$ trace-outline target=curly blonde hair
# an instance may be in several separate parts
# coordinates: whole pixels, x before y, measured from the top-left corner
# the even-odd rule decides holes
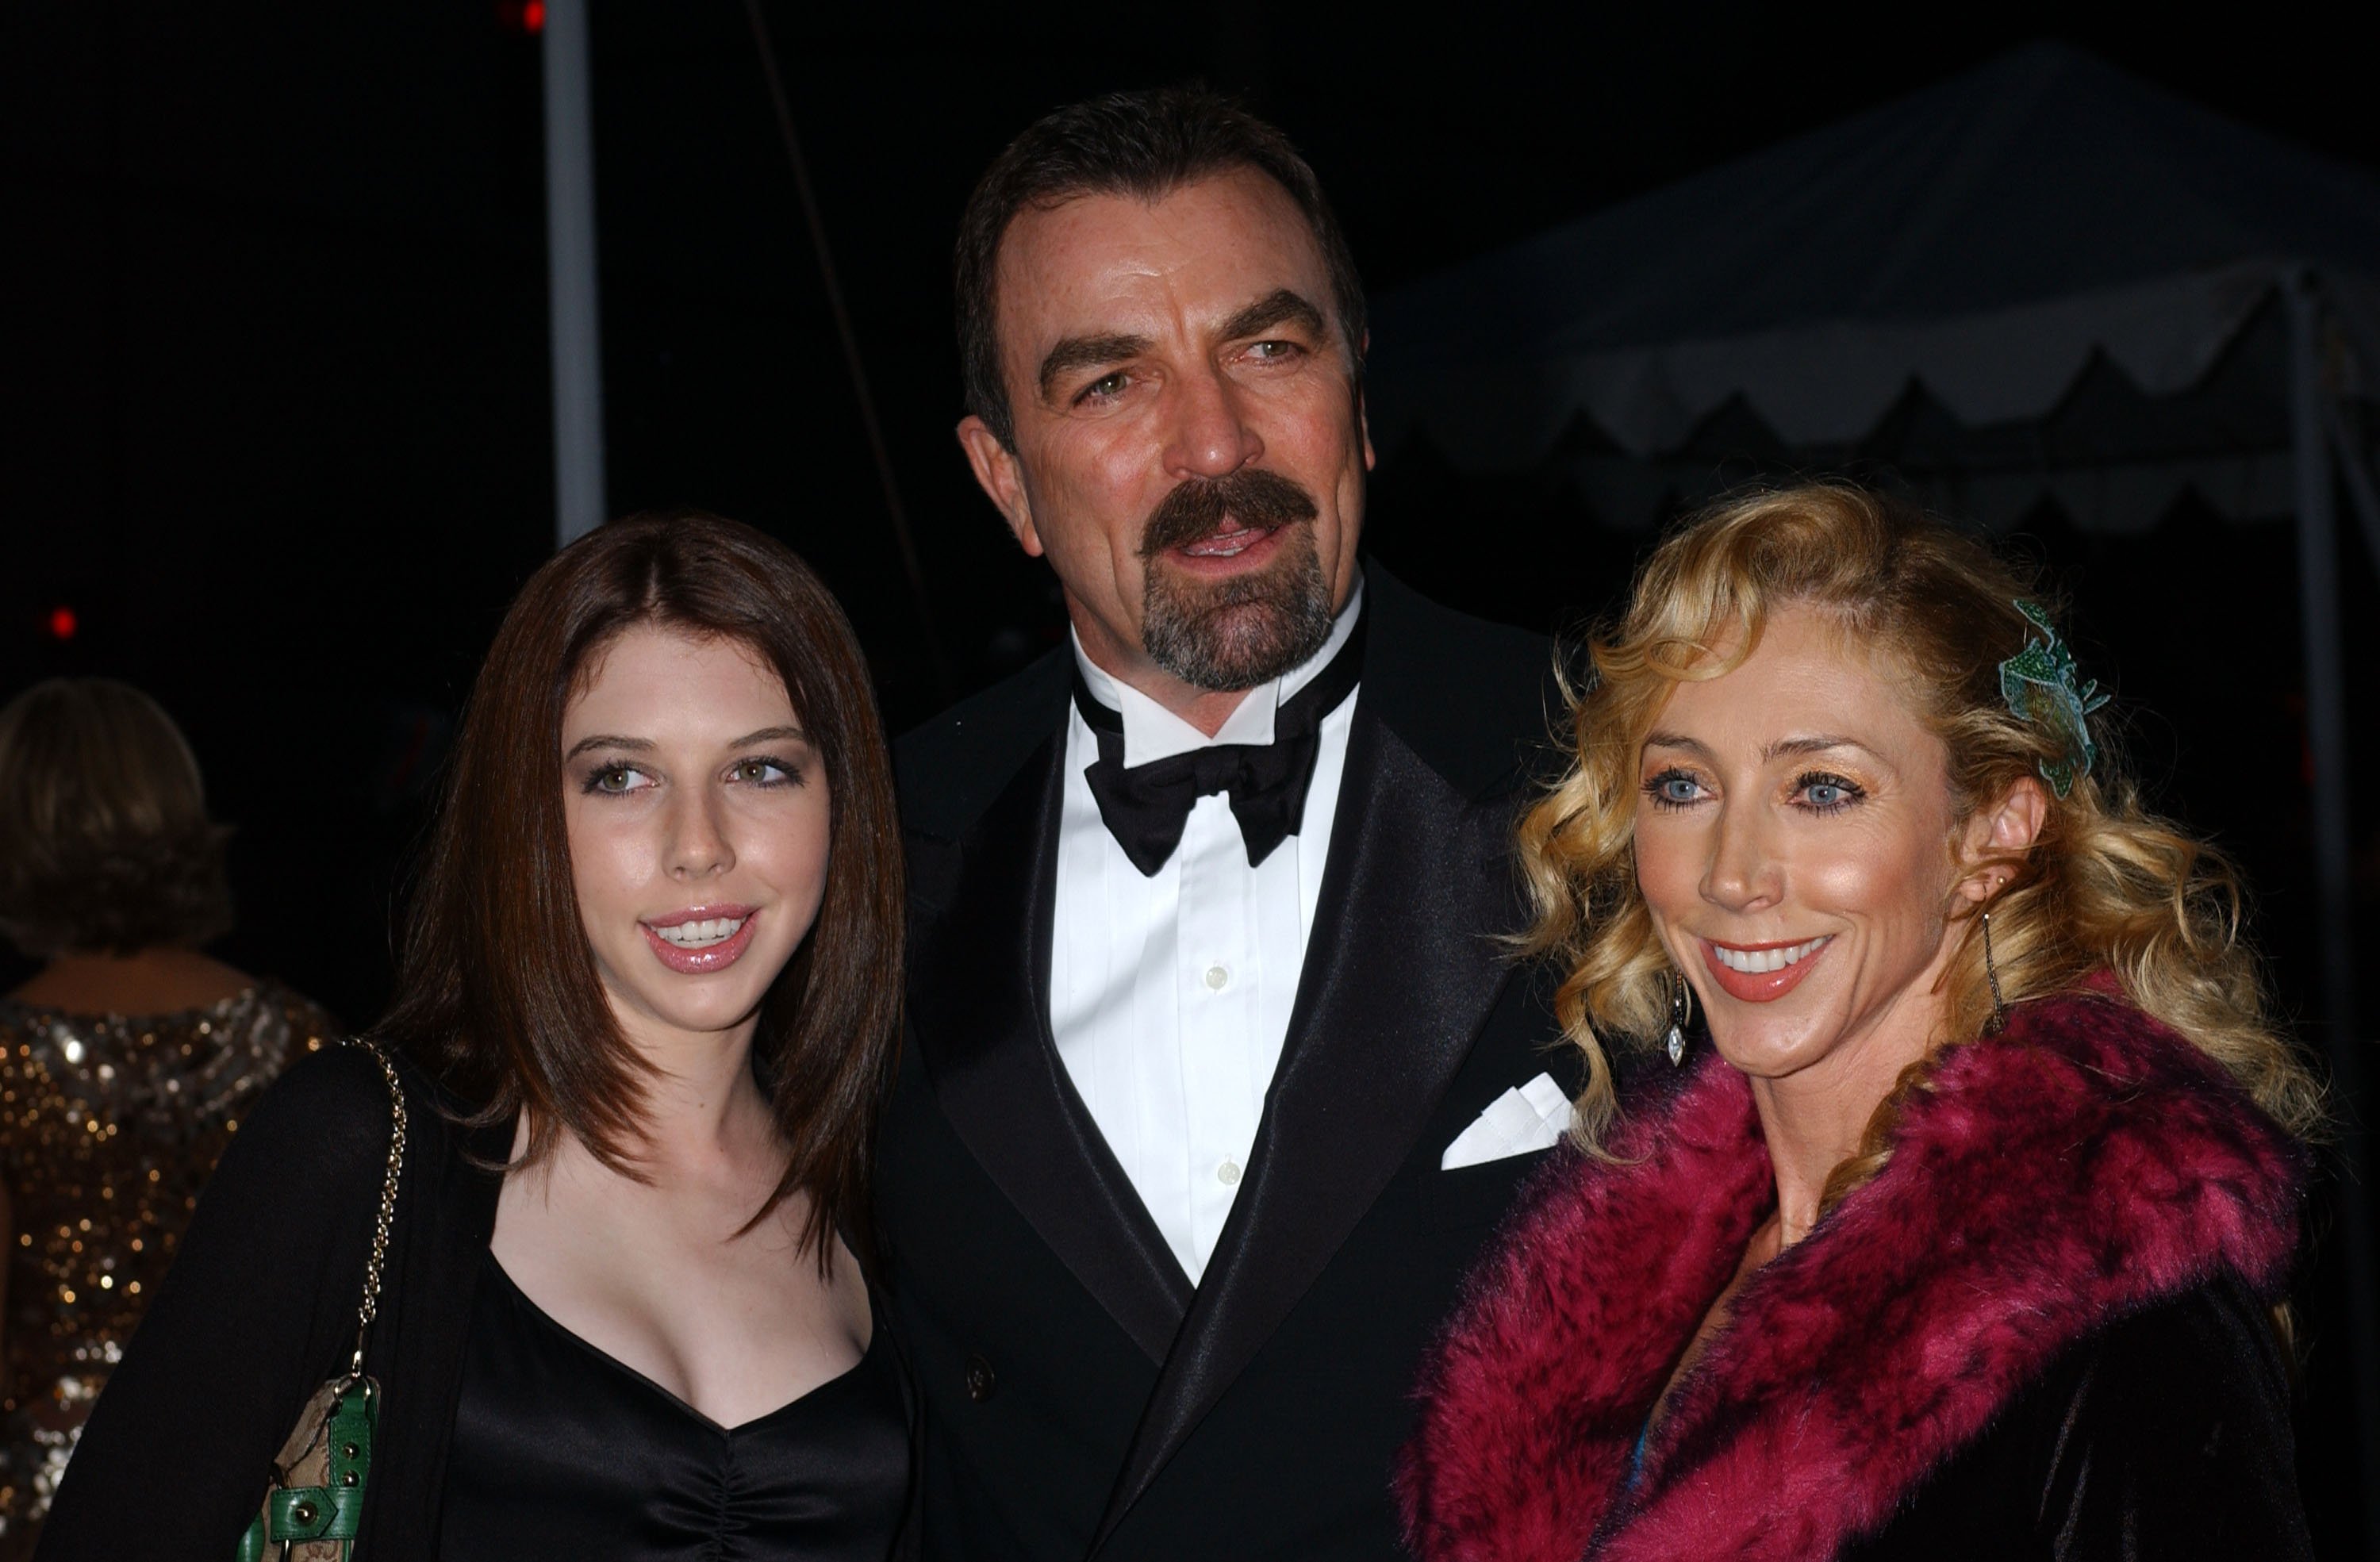
[[[1570,696],[1568,771],[1524,817],[1518,840],[1536,915],[1523,947],[1560,963],[1557,1015],[1588,1064],[1577,1114],[1582,1144],[1596,1150],[1617,1111],[1605,1041],[1648,1047],[1666,1026],[1675,975],[1636,881],[1633,844],[1641,745],[1677,684],[1725,675],[1756,647],[1768,613],[1789,606],[1815,608],[1902,677],[1923,723],[1942,741],[1958,827],[2066,754],[2062,733],[2010,711],[1998,670],[2038,633],[2013,603],[2038,597],[2034,582],[1980,541],[1885,494],[1831,481],[1763,490],[1725,501],[1692,518],[1662,543],[1639,572],[1626,614],[1590,640],[1591,678]],[[2104,720],[2092,717],[2098,762],[2049,808],[2033,845],[1988,864],[2008,877],[1988,905],[1998,984],[2009,1003],[2074,988],[2100,971],[2113,973],[2132,1002],[2219,1061],[2277,1123],[2306,1139],[2323,1124],[2322,1087],[2267,1019],[2257,957],[2240,935],[2244,898],[2240,876],[2212,845],[2145,809],[2136,786],[2119,771]],[[1878,1109],[1858,1155],[1829,1180],[1828,1205],[1880,1168],[1900,1103],[1925,1085],[1939,1049],[1977,1036],[1995,1010],[1976,915],[1961,908],[1944,1031]]]

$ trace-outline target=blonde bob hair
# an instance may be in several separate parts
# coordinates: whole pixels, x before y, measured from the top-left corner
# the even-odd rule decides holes
[[[1590,640],[1591,677],[1571,696],[1568,770],[1523,819],[1520,854],[1537,914],[1524,946],[1559,963],[1558,1017],[1588,1062],[1578,1114],[1583,1143],[1594,1149],[1616,1112],[1607,1042],[1648,1047],[1668,1026],[1674,973],[1637,884],[1633,851],[1642,744],[1676,685],[1732,672],[1757,645],[1768,613],[1790,606],[1815,608],[1900,681],[1920,720],[1945,745],[1952,817],[1960,827],[2065,754],[2060,733],[2010,711],[1998,669],[2039,634],[2013,604],[2036,596],[2033,582],[1980,541],[1892,498],[1842,483],[1813,483],[1733,497],[1691,518],[1641,568],[1625,615]],[[2211,845],[2150,813],[2115,765],[2110,733],[2091,717],[2098,761],[2060,798],[2045,786],[2047,816],[2033,845],[1981,865],[2007,880],[1988,903],[1998,984],[2009,1004],[2075,987],[2100,971],[2113,973],[2132,1002],[2221,1062],[2279,1125],[2310,1138],[2322,1122],[2321,1087],[2266,1018],[2257,959],[2241,936],[2243,892],[2238,874]],[[1994,1010],[1974,908],[1961,902],[1948,913],[1961,927],[1948,975],[1948,1018],[1927,1056],[1979,1035]],[[1879,1108],[1861,1152],[1829,1184],[1834,1198],[1877,1168],[1900,1105],[1931,1071],[1921,1061]]]

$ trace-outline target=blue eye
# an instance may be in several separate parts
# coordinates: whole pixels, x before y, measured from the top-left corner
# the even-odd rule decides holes
[[[1823,814],[1838,812],[1864,799],[1866,793],[1858,784],[1840,776],[1822,773],[1812,773],[1798,779],[1796,787],[1805,804],[1812,811]]]
[[[1678,808],[1689,805],[1700,799],[1702,789],[1695,778],[1682,770],[1670,769],[1655,776],[1645,783],[1644,791],[1656,807]]]

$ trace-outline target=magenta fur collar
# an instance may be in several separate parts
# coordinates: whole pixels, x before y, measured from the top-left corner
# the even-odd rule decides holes
[[[1743,1077],[1706,1052],[1666,1099],[1635,1107],[1613,1140],[1616,1166],[1565,1153],[1539,1177],[1479,1269],[1424,1372],[1422,1417],[1399,1478],[1411,1545],[1427,1562],[1649,1562],[1669,1558],[1812,1559],[1883,1525],[1900,1498],[1965,1444],[2066,1348],[2118,1318],[2200,1287],[2228,1265],[2262,1293],[2281,1286],[2294,1249],[2304,1156],[2215,1064],[2163,1026],[2119,1001],[2082,994],[2020,1006],[2004,1034],[1958,1047],[1905,1110],[1887,1168],[1744,1286],[1650,1437],[1639,1483],[1622,1495],[1633,1446],[1658,1391],[1774,1199],[1761,1130]]]

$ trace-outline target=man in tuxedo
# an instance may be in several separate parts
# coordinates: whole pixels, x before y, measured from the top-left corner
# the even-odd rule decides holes
[[[1359,278],[1312,172],[1278,132],[1210,94],[1162,90],[1062,108],[1029,129],[986,173],[964,218],[955,280],[969,411],[957,430],[976,475],[1024,548],[1056,570],[1073,643],[908,736],[898,756],[911,873],[910,1038],[882,1136],[879,1200],[895,1315],[922,1393],[926,1555],[930,1558],[1378,1558],[1398,1555],[1390,1485],[1419,1355],[1518,1183],[1564,1126],[1576,1073],[1535,981],[1500,940],[1525,923],[1509,836],[1547,732],[1550,651],[1543,640],[1439,610],[1358,556],[1370,447],[1360,391],[1365,309]],[[1449,517],[1440,546],[1462,548],[1467,517]]]

